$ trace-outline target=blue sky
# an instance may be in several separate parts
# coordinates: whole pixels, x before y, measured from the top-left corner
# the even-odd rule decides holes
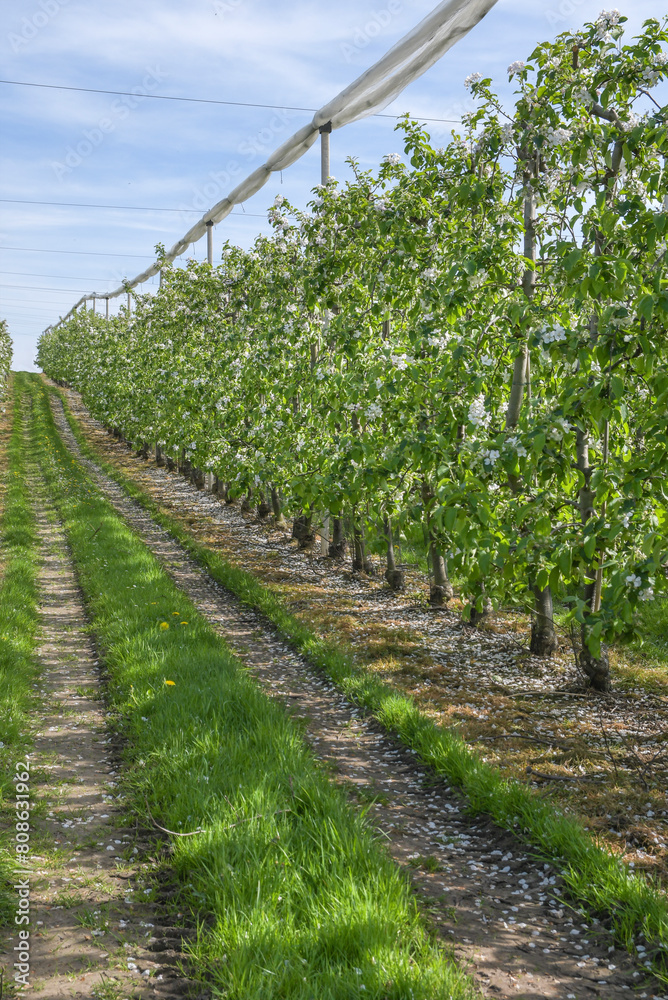
[[[14,338],[14,369],[33,370],[37,337],[84,293],[109,291],[150,264],[156,242],[171,246],[205,210],[266,159],[268,154],[313,116],[307,111],[285,111],[289,106],[316,110],[373,63],[436,5],[435,0],[314,0],[287,4],[281,0],[135,0],[11,0],[0,8],[0,48],[3,80],[117,91],[146,91],[148,95],[276,105],[280,110],[198,103],[0,84],[3,144],[0,153],[0,310]],[[410,112],[420,119],[457,119],[472,106],[463,81],[474,70],[491,76],[504,99],[512,97],[505,70],[511,61],[525,58],[538,42],[597,18],[602,0],[499,0],[486,19],[386,109],[385,115]],[[215,259],[225,238],[247,247],[259,231],[267,231],[266,210],[278,192],[302,206],[320,177],[318,145],[280,177],[274,174],[265,188],[214,230]],[[348,176],[347,156],[373,168],[386,153],[403,151],[392,118],[373,117],[331,134],[331,173],[341,181]],[[646,17],[662,17],[666,6],[656,0],[636,0],[621,9],[633,34]],[[437,145],[443,144],[454,125],[428,122]],[[204,240],[185,255],[205,258]]]

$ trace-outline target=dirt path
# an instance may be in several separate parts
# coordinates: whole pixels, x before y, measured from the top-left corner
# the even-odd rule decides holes
[[[86,617],[63,533],[44,495],[42,482],[34,474],[29,481],[36,503],[42,558],[39,576],[43,630],[38,655],[40,668],[39,687],[43,710],[35,720],[34,751],[29,757],[32,795],[30,882],[29,995],[37,1000],[63,1000],[78,997],[120,1000],[193,996],[201,991],[177,972],[175,966],[181,959],[181,938],[193,932],[163,926],[151,901],[152,889],[145,893],[137,857],[148,845],[137,838],[137,831],[124,825],[116,782],[115,746],[107,733],[96,654],[86,629]],[[14,996],[14,949],[18,942],[16,926],[0,933],[0,967],[5,969],[5,997]],[[168,943],[170,951],[157,955],[151,947]]]
[[[663,998],[663,991],[623,952],[616,950],[601,927],[560,903],[562,888],[557,871],[535,860],[517,839],[486,821],[468,818],[461,797],[415,765],[411,753],[365,718],[299,656],[261,615],[241,605],[236,598],[210,579],[182,548],[93,463],[83,458],[58,403],[53,405],[56,419],[66,445],[84,462],[116,509],[139,534],[174,579],[250,667],[264,687],[289,705],[294,714],[304,719],[307,740],[338,781],[348,786],[361,803],[375,800],[370,814],[387,839],[388,849],[398,863],[409,870],[424,907],[430,912],[436,930],[470,969],[485,996],[529,1000],[602,997],[611,1000],[628,996],[641,985],[639,996]]]

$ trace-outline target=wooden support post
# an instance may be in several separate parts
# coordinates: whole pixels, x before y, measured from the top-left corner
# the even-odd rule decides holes
[[[109,317],[109,296],[107,296],[106,299],[106,318],[108,321]]]

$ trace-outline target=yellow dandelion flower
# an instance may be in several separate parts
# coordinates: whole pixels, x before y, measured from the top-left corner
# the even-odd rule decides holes
[[[175,612],[171,613],[174,615],[179,616],[180,614],[180,613],[175,611]]]
[[[165,680],[165,685],[170,686],[175,686],[175,682],[171,680]]]
[[[160,623],[160,625],[161,630],[162,629],[165,630],[169,628],[169,623],[165,622]]]
[[[187,625],[188,623],[187,621],[183,621],[179,623],[182,625]]]

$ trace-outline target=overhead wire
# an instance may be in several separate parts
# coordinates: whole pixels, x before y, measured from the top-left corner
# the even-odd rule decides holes
[[[0,84],[98,94],[113,96],[126,96],[134,98],[218,105],[234,107],[251,108],[270,110],[315,113],[319,109],[284,105],[278,105],[250,102],[227,101],[218,99],[185,97],[170,95],[163,95],[144,93],[140,94],[130,91],[122,91],[51,84],[0,79]],[[425,121],[460,124],[461,119],[450,119],[415,116]],[[402,116],[382,113],[377,113],[370,116],[395,120]]]
[[[91,256],[118,257],[122,258],[145,259],[153,259],[154,254],[122,254],[111,252],[79,251],[59,249],[37,248],[32,248],[5,246],[0,246],[0,250],[6,250],[18,252],[38,252],[49,253],[72,254]]]
[[[0,270],[0,275],[27,276],[31,277],[60,279],[64,280],[91,281],[95,281],[116,280],[103,276],[86,276],[78,275],[72,276],[47,274],[39,272],[17,272]]]
[[[150,206],[135,206],[100,204],[56,202],[19,199],[0,198],[0,203],[11,204],[22,204],[42,206],[87,208],[165,212],[178,213],[201,214],[201,209],[160,207]],[[246,216],[258,218],[266,218],[266,213],[249,213],[245,212],[229,213],[238,216]]]

